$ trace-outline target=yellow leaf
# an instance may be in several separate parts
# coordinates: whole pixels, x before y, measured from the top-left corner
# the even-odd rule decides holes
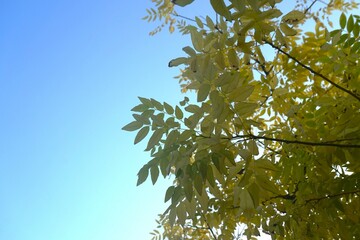
[[[297,31],[294,29],[290,27],[285,23],[281,23],[280,26],[281,31],[287,36],[293,36],[297,34]]]
[[[301,11],[297,10],[293,10],[282,17],[282,21],[287,23],[292,24],[296,23],[304,19],[305,18],[305,14]]]
[[[223,0],[210,0],[210,2],[212,6],[215,11],[216,12],[227,19],[227,20],[231,20],[232,19],[231,14],[229,10],[226,6]]]

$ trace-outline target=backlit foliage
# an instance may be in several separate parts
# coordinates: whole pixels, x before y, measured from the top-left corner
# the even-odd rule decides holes
[[[182,5],[191,8],[192,1],[153,0],[155,7],[149,10],[146,19],[150,21],[159,19],[173,31],[178,20],[181,24],[181,31],[190,34],[192,46],[184,46],[184,55],[169,62],[170,67],[182,66],[180,80],[183,91],[196,91],[197,102],[192,102],[186,97],[176,107],[153,99],[140,98],[140,104],[132,109],[134,120],[122,129],[129,131],[136,131],[135,144],[147,138],[147,148],[152,159],[142,167],[138,174],[138,186],[149,178],[154,185],[159,176],[172,176],[175,180],[165,193],[165,200],[170,206],[160,217],[158,223],[160,228],[152,233],[154,239],[239,239],[240,234],[254,239],[262,232],[271,235],[273,239],[360,239],[360,38],[360,16],[346,13],[358,5],[353,1],[297,1],[292,4],[278,0],[209,0],[217,16],[215,20],[209,17],[182,18],[174,10]],[[331,15],[336,9],[342,12],[340,19],[333,19]],[[310,28],[303,29],[305,23],[312,23]],[[331,27],[334,22],[340,27],[336,30]],[[238,234],[243,225],[245,230]]]

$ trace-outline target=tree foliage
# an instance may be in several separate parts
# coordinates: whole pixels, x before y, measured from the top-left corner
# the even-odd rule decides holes
[[[192,103],[188,97],[175,106],[140,97],[140,104],[132,109],[134,120],[122,129],[129,131],[138,130],[134,144],[146,139],[151,160],[142,167],[138,174],[138,185],[149,179],[155,184],[159,176],[173,176],[174,181],[165,194],[165,200],[170,205],[158,221],[163,231],[153,231],[154,239],[237,239],[239,227],[246,226],[242,234],[250,239],[259,235],[261,231],[277,239],[360,239],[360,65],[360,16],[345,13],[358,5],[352,1],[333,0],[328,3],[321,1],[298,1],[294,5],[282,7],[281,0],[209,0],[217,18],[183,17],[176,13],[175,9],[182,6],[191,7],[193,1],[179,0],[153,0],[157,8],[148,10],[147,20],[161,19],[173,29],[178,20],[181,32],[190,34],[192,45],[183,47],[184,55],[169,62],[170,67],[182,66],[180,81],[184,92],[191,90],[196,92],[197,101]],[[332,28],[331,16],[334,10],[340,10],[339,29]]]

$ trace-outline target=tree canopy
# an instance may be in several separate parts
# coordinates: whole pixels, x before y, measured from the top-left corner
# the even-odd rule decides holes
[[[163,24],[151,34],[168,25],[170,33],[178,28],[180,32],[190,35],[192,45],[183,47],[184,55],[169,61],[169,67],[181,66],[180,84],[183,92],[195,91],[197,100],[192,102],[187,96],[175,106],[149,98],[139,97],[140,103],[132,109],[134,121],[122,128],[127,131],[136,131],[135,144],[145,139],[151,160],[142,167],[138,174],[138,186],[149,178],[154,185],[160,175],[174,179],[164,195],[169,205],[158,221],[160,228],[153,232],[153,239],[237,239],[241,234],[254,239],[263,232],[277,239],[360,239],[360,37],[360,16],[347,13],[359,5],[354,1],[337,0],[327,1],[293,1],[293,5],[277,0],[209,0],[216,17],[182,16],[175,11],[182,7],[191,8],[193,0],[153,0],[155,7],[147,10],[146,20],[151,21],[159,19]],[[339,19],[333,19],[334,10],[342,12]],[[339,27],[333,27],[333,22],[338,23]]]

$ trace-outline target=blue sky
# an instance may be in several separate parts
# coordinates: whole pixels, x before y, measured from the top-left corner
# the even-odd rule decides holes
[[[174,77],[179,70],[167,68],[168,60],[182,55],[181,47],[186,46],[187,38],[180,39],[166,31],[154,37],[149,37],[148,33],[156,26],[140,19],[146,14],[145,9],[151,5],[150,1],[121,1],[117,0],[89,1],[79,0],[75,1],[14,0],[0,2],[0,133],[0,240],[81,240],[150,239],[149,233],[156,225],[154,218],[167,207],[163,202],[166,187],[171,182],[162,181],[154,187],[148,182],[136,188],[137,172],[148,160],[148,153],[143,152],[144,144],[133,146],[135,134],[122,131],[121,127],[132,120],[130,109],[138,103],[137,96],[149,97],[175,104],[184,98]]]

